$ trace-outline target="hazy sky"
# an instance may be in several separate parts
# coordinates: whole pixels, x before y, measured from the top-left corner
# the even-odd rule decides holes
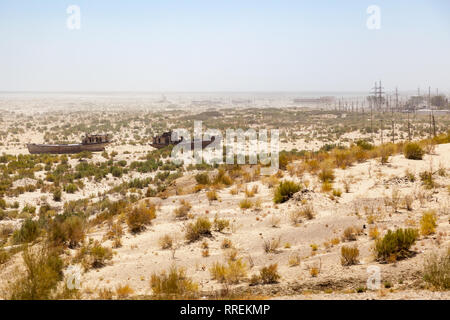
[[[388,89],[397,86],[403,90],[433,87],[450,92],[450,1],[408,1],[348,0],[344,1],[230,0],[166,0],[128,1],[98,0],[44,1],[0,0],[0,91],[260,91],[360,91],[367,91],[380,78]],[[369,30],[365,24],[369,16],[366,11],[369,5],[378,5],[381,10],[381,29]],[[81,11],[81,29],[69,30],[65,23],[69,15],[66,11],[70,5],[78,5]]]

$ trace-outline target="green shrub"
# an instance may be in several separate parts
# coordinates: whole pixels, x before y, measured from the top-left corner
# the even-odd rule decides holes
[[[119,167],[114,167],[116,166],[112,167],[111,172],[111,173],[113,176],[118,178],[122,176],[123,172],[123,169]]]
[[[64,187],[64,191],[68,193],[75,193],[78,189],[77,185],[76,185],[72,183],[70,184],[69,184],[65,186]]]
[[[395,231],[388,230],[387,234],[382,238],[377,239],[375,245],[375,250],[378,260],[386,262],[398,260],[404,258],[409,257],[411,253],[409,250],[410,248],[415,242],[418,236],[418,230],[409,228],[407,229],[398,229]]]
[[[418,143],[410,142],[404,146],[403,154],[404,153],[405,158],[415,160],[422,160],[424,153],[424,151]]]
[[[36,240],[40,233],[39,223],[29,218],[23,222],[23,223],[20,229],[15,231],[13,235],[13,242],[16,244],[24,243],[28,243],[33,241]]]
[[[11,253],[10,255],[9,251],[5,250],[0,248],[0,265],[1,265],[7,262],[11,257]]]
[[[200,173],[195,176],[195,178],[197,183],[203,185],[209,185],[210,183],[210,179],[208,174],[206,173]]]
[[[199,240],[202,236],[207,236],[211,234],[211,223],[208,218],[198,217],[195,223],[190,223],[187,225],[186,232],[185,236],[187,240],[191,242]]]
[[[424,171],[419,174],[419,175],[422,182],[426,189],[431,189],[435,187],[435,183],[433,175],[434,174],[430,171]]]
[[[56,188],[53,193],[53,200],[58,202],[62,200],[61,199],[62,193],[60,188]]]
[[[288,200],[294,194],[300,190],[300,185],[292,181],[287,180],[281,182],[275,191],[274,198],[274,202],[277,203],[282,203]]]

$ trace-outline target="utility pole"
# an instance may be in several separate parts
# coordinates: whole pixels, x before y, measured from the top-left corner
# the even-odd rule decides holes
[[[431,139],[432,131],[432,121],[433,115],[432,117],[431,102],[431,88],[429,85],[428,96],[428,104],[427,102],[429,113],[430,111],[430,118],[429,116],[430,124],[430,137]]]
[[[411,140],[411,127],[409,113],[409,109],[407,114],[408,116],[408,138],[410,142]]]
[[[383,121],[384,120],[380,119],[380,136],[381,146],[383,143]]]
[[[374,135],[373,130],[373,103],[371,100],[370,105],[370,117],[371,133],[371,137],[373,141],[373,133]]]

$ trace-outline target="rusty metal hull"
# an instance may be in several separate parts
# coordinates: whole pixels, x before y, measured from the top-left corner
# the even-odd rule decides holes
[[[40,154],[44,153],[53,154],[64,154],[79,153],[84,151],[97,152],[103,151],[108,143],[109,142],[101,142],[103,143],[83,144],[52,144],[54,145],[48,144],[27,144],[28,151],[32,154]]]
[[[203,140],[202,142],[201,140],[201,146],[203,150],[205,148],[216,140],[212,137],[212,139],[208,141]],[[149,145],[155,148],[160,149],[168,146],[168,144],[162,144],[152,143]],[[183,144],[189,144],[189,142],[179,141],[178,142],[174,142],[170,144],[172,145]],[[195,145],[194,141],[191,141],[191,150],[194,150],[194,145]]]

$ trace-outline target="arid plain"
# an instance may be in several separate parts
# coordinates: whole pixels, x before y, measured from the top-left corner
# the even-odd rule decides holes
[[[437,116],[432,133],[429,117],[399,112],[339,109],[334,106],[297,106],[290,97],[263,97],[256,100],[235,97],[174,95],[170,97],[138,95],[61,95],[3,94],[0,98],[1,120],[0,141],[0,296],[5,299],[221,299],[450,299],[450,116]],[[171,147],[158,150],[150,146],[153,136],[177,128],[192,129],[194,120],[202,121],[204,128],[222,129],[280,129],[280,169],[271,175],[261,175],[262,165],[177,165],[171,162]],[[26,143],[78,143],[84,133],[109,133],[113,139],[104,152],[67,155],[29,155]]]

